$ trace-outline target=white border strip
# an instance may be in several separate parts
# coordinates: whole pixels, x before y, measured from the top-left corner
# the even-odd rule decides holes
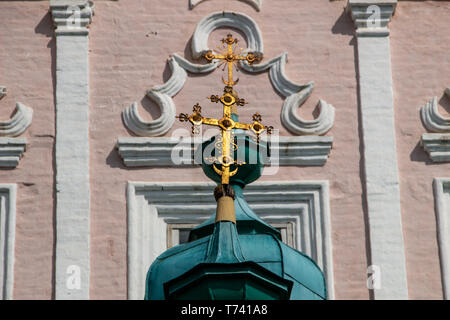
[[[433,181],[433,187],[435,202],[435,208],[437,223],[438,241],[441,266],[442,281],[443,289],[444,299],[450,300],[450,178],[435,178]]]
[[[15,236],[16,216],[16,208],[17,188],[17,184],[0,184],[0,282],[1,286],[0,291],[0,300],[8,300],[13,299],[14,277]]]

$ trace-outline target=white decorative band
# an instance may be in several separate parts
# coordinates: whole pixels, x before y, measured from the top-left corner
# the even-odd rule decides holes
[[[430,157],[433,162],[450,162],[450,133],[424,133],[421,138],[421,144],[426,152],[428,153]]]
[[[0,137],[0,167],[7,168],[14,168],[18,165],[21,158],[22,158],[23,154],[26,150],[26,145],[27,143],[25,138],[18,138]]]
[[[193,166],[195,146],[191,137],[157,137],[153,138],[131,137],[119,137],[117,144],[119,154],[123,159],[124,164],[129,167],[156,166]],[[283,166],[296,165],[323,166],[328,159],[332,146],[333,137],[325,136],[280,136],[278,143],[272,143],[270,155],[263,155],[263,161],[268,165],[274,166],[277,165]],[[267,143],[263,140],[260,142],[264,145]]]

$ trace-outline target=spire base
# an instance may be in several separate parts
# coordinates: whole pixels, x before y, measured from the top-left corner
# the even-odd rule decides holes
[[[224,197],[219,198],[217,202],[217,206],[215,222],[225,221],[229,221],[234,223],[235,224],[236,223],[236,219],[234,203],[234,199],[232,197],[226,196],[222,196]]]
[[[217,202],[217,206],[216,213],[215,222],[228,221],[232,222],[236,225],[236,217],[235,212],[234,201],[235,197],[234,190],[231,185],[227,185],[221,184],[215,188],[214,192],[214,196]]]

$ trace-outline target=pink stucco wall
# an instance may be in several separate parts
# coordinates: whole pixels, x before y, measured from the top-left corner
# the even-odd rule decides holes
[[[15,104],[18,100],[34,110],[32,126],[22,135],[27,139],[28,146],[23,158],[15,170],[0,169],[0,183],[17,183],[18,187],[14,288],[14,299],[50,299],[52,295],[52,288],[54,229],[53,161],[53,151],[55,130],[54,121],[54,108],[52,70],[52,52],[54,48],[53,30],[50,16],[48,12],[48,2],[32,2],[0,1],[0,85],[8,86],[8,95],[0,101],[0,120],[9,119],[15,108]]]
[[[409,295],[411,299],[442,299],[442,288],[439,262],[432,182],[434,177],[450,177],[450,164],[433,164],[419,144],[421,135],[425,132],[420,116],[420,108],[434,96],[439,97],[441,114],[449,116],[450,110],[450,102],[448,98],[442,99],[444,89],[450,85],[450,45],[449,22],[450,2],[437,1],[431,2],[400,2],[390,27],[391,31],[391,53],[394,90],[397,144],[400,175],[402,217],[406,254]]]
[[[282,167],[277,176],[266,176],[260,180],[329,180],[331,192],[331,215],[336,298],[367,299],[369,295],[366,285],[366,244],[360,173],[360,148],[354,55],[353,24],[343,11],[344,3],[325,0],[311,1],[281,1],[265,1],[260,14],[245,3],[234,1],[213,1],[202,3],[192,11],[187,11],[187,1],[181,5],[179,0],[155,1],[132,0],[124,2],[97,2],[94,22],[91,26],[90,54],[91,72],[91,131],[92,231],[91,298],[126,298],[126,211],[125,190],[127,181],[208,181],[200,169],[155,168],[147,169],[126,169],[114,148],[118,136],[131,136],[121,121],[121,111],[135,101],[144,101],[139,112],[148,119],[159,116],[157,108],[144,98],[146,89],[163,82],[171,74],[165,61],[169,55],[176,52],[189,57],[189,40],[198,21],[212,11],[231,10],[246,13],[259,24],[264,38],[265,58],[269,59],[285,51],[289,53],[287,75],[293,80],[300,82],[315,81],[316,87],[312,95],[299,112],[303,116],[310,119],[320,97],[336,107],[336,124],[329,133],[335,140],[331,156],[325,167],[314,168]],[[240,110],[240,119],[247,121],[258,109],[266,122],[281,130],[281,135],[291,135],[280,123],[282,100],[270,83],[267,73],[251,76],[241,73],[237,90],[250,104]],[[198,102],[204,107],[204,113],[216,117],[220,115],[219,107],[208,102],[206,96],[222,92],[221,71],[205,76],[191,76],[181,92],[174,98],[178,112],[191,112],[192,105]],[[212,41],[226,36],[227,30],[215,31],[210,42],[215,48],[217,42]],[[168,135],[176,128],[186,128],[184,123],[176,123]]]

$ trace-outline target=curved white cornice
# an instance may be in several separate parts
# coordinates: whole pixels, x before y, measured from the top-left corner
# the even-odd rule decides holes
[[[425,128],[432,132],[445,133],[450,132],[450,118],[445,117],[440,114],[438,108],[437,97],[434,97],[421,108],[421,115]],[[450,88],[446,88],[446,94],[450,97]]]
[[[287,98],[284,103],[281,115],[281,119],[284,126],[293,133],[308,135],[322,135],[329,131],[333,125],[334,121],[334,107],[323,100],[319,99],[319,115],[316,119],[310,120],[305,120],[298,116],[296,113],[298,106],[303,104],[311,93],[313,88],[312,83],[310,87],[306,87],[296,94],[294,94]]]
[[[421,118],[426,129],[433,133],[424,133],[421,138],[421,144],[430,157],[433,162],[450,162],[450,144],[447,142],[450,141],[450,117],[445,117],[439,113],[437,97],[434,97],[421,108]],[[450,99],[450,86],[444,90],[444,94]]]
[[[229,12],[215,12],[202,19],[198,24],[193,35],[191,44],[192,54],[195,59],[201,58],[202,54],[210,50],[208,46],[208,40],[211,32],[220,27],[232,27],[238,29],[244,33],[246,38],[248,47],[247,52],[252,52],[263,55],[263,41],[261,32],[255,21],[245,14]]]
[[[14,137],[18,136],[24,132],[30,125],[32,121],[33,110],[19,102],[16,105],[16,110],[14,114],[11,119],[4,121],[0,121],[0,136],[5,137]],[[6,95],[6,87],[0,87],[0,99]]]
[[[303,135],[321,135],[330,130],[333,125],[334,121],[335,110],[333,106],[322,100],[319,101],[319,106],[320,114],[315,120],[305,120],[297,115],[297,110],[309,97],[312,92],[314,85],[313,81],[306,84],[296,84],[288,78],[285,73],[285,67],[287,59],[287,53],[284,53],[279,56],[265,63],[253,65],[248,65],[245,61],[240,64],[247,72],[253,73],[257,73],[268,70],[272,84],[280,94],[286,98],[281,112],[281,119],[284,126],[293,133]]]
[[[172,74],[168,81],[161,85],[156,86],[147,91],[147,96],[158,105],[161,111],[161,116],[157,119],[147,122],[142,119],[138,112],[138,105],[136,101],[128,108],[123,111],[123,119],[126,127],[134,133],[140,136],[156,136],[165,134],[172,126],[175,120],[176,110],[172,97],[178,93],[182,88],[187,78],[187,71],[194,73],[205,73],[213,71],[217,67],[217,63],[203,65],[191,63],[178,55],[176,53],[168,59],[169,64]]]
[[[259,12],[262,6],[262,4],[263,0],[238,0],[249,4],[255,8],[255,10]],[[201,3],[207,0],[189,0],[189,5],[191,10],[196,6]]]

